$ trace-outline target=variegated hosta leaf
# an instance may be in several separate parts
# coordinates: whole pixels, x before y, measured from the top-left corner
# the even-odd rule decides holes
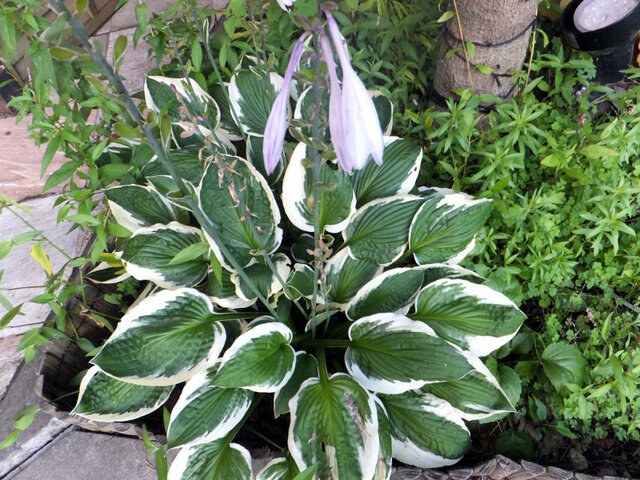
[[[380,266],[365,259],[355,259],[348,248],[342,250],[329,259],[326,265],[326,283],[330,288],[327,295],[330,303],[346,304],[360,289],[365,284],[380,273],[382,269]]]
[[[368,92],[372,98],[377,112],[382,130],[385,136],[387,136],[391,134],[393,123],[393,117],[394,107],[391,99],[378,90],[369,90]]]
[[[97,366],[93,366],[86,373],[80,385],[77,404],[71,413],[96,421],[106,422],[127,421],[141,417],[150,413],[155,410],[165,402],[173,389],[173,386],[161,386],[157,387],[137,385],[116,379],[101,372]]]
[[[349,337],[352,342],[345,354],[345,364],[350,374],[364,387],[375,392],[396,394],[419,388],[430,382],[459,379],[473,370],[465,357],[460,350],[437,337],[431,328],[421,322],[415,321],[401,315],[389,313],[382,313],[363,318],[353,323],[349,330]]]
[[[508,397],[499,384],[497,380],[479,358],[467,353],[466,358],[475,369],[461,379],[428,385],[424,388],[431,393],[446,400],[459,410],[460,416],[466,420],[479,420],[487,418],[495,414],[515,411]]]
[[[146,102],[149,109],[157,114],[169,103],[167,112],[173,122],[183,123],[187,125],[192,125],[194,119],[201,125],[216,129],[220,119],[220,112],[218,106],[212,97],[193,79],[164,77],[160,76],[147,76],[144,88]],[[186,112],[180,110],[186,108]]]
[[[175,208],[152,188],[138,185],[124,185],[104,190],[104,194],[108,201],[111,212],[119,224],[132,232],[136,231],[140,228],[158,224],[165,224],[179,219]]]
[[[228,88],[231,105],[237,116],[241,127],[245,132],[263,135],[266,123],[274,101],[283,81],[282,77],[274,73],[267,76],[253,71],[245,70],[237,73],[232,77]]]
[[[170,156],[175,169],[179,176],[185,181],[190,183],[195,186],[199,184],[205,169],[205,162],[200,159],[200,152],[185,148],[181,150],[172,152]],[[142,174],[146,178],[161,176],[170,178],[170,174],[163,164],[158,158],[155,158],[145,165],[142,170]],[[173,190],[177,191],[178,187],[174,185]]]
[[[230,388],[245,388],[257,392],[276,392],[286,384],[293,374],[295,365],[295,352],[289,344],[293,337],[291,330],[284,324],[274,321],[263,323],[240,335],[223,356],[214,384],[220,386]]]
[[[318,108],[316,104],[313,91],[313,87],[307,87],[300,95],[296,103],[293,115],[296,125],[291,127],[290,130],[297,139],[314,137],[319,141],[323,141],[329,143],[330,140],[328,128],[320,128],[316,138],[313,136],[312,128],[314,115],[317,115]],[[320,94],[320,108],[324,113],[329,111],[329,89],[321,89]]]
[[[423,270],[414,268],[397,268],[385,272],[375,277],[362,287],[346,307],[346,313],[349,319],[353,320],[373,314],[386,312],[391,313],[399,312],[404,314],[407,307],[412,303],[423,284]]]
[[[228,90],[228,84],[222,85],[216,83],[208,87],[209,92],[220,109],[221,115],[221,120],[217,130],[228,139],[234,142],[242,140],[242,132],[238,125],[235,123],[226,94]]]
[[[326,162],[321,166],[320,179],[322,189],[318,186],[318,193],[312,205],[309,200],[314,198],[313,177],[313,165],[307,159],[307,149],[305,144],[299,143],[293,152],[283,178],[282,193],[283,207],[288,218],[299,229],[308,232],[314,232],[314,205],[318,204],[320,230],[335,233],[341,232],[345,227],[349,217],[355,210],[356,201],[350,176],[341,169],[333,169]]]
[[[202,256],[183,263],[171,264],[171,260],[181,251],[187,247],[201,242],[202,238],[199,229],[183,225],[176,222],[172,222],[167,225],[156,225],[139,229],[126,241],[122,255],[122,259],[128,274],[139,280],[149,280],[161,287],[170,289],[185,286],[193,286],[201,282],[207,274],[207,260]]]
[[[135,384],[156,386],[171,385],[187,380],[199,369],[204,366],[213,364],[218,357],[224,345],[226,336],[225,331],[219,323],[210,319],[213,309],[209,298],[195,290],[186,288],[177,290],[167,290],[151,295],[129,309],[99,353],[91,362],[110,375]]]
[[[417,179],[422,159],[422,149],[411,141],[394,137],[385,137],[385,146],[382,165],[378,165],[374,162],[368,162],[364,168],[354,173],[353,178],[354,188],[359,206],[380,198],[409,193],[413,188]]]
[[[313,294],[314,276],[314,270],[307,264],[296,263],[294,267],[293,271],[287,281],[287,283],[289,290],[293,290],[300,295],[305,297],[309,297]]]
[[[470,434],[458,412],[446,401],[426,393],[409,392],[398,395],[379,395],[387,411],[391,427],[393,451],[393,457],[404,463],[422,468],[436,468],[451,465],[459,461],[471,445]]]
[[[433,263],[421,266],[420,269],[424,272],[423,286],[443,278],[468,280],[470,282],[479,284],[484,283],[486,279],[474,272],[454,264]]]
[[[378,420],[378,430],[380,442],[380,450],[378,458],[377,469],[373,480],[389,480],[391,476],[393,454],[392,445],[391,426],[384,406],[379,398],[375,397],[374,398],[376,405]]]
[[[168,431],[168,444],[169,448],[190,444],[192,445],[211,442],[227,436],[241,421],[251,405],[254,393],[246,389],[216,387],[212,382],[217,372],[217,367],[212,367],[207,370],[198,372],[191,378],[186,383],[180,397],[172,411]]]
[[[271,253],[277,249],[282,239],[282,230],[277,226],[280,221],[280,214],[272,190],[260,173],[245,160],[238,157],[216,155],[207,169],[199,188],[199,200],[200,206],[205,214],[219,229],[217,240],[206,235],[216,256],[228,270],[233,270],[228,260],[222,254],[217,241],[222,242],[242,268],[249,265],[255,252]]]
[[[270,461],[256,476],[256,480],[291,480],[292,478],[289,466],[286,458],[277,458]]]
[[[230,443],[226,438],[209,443],[191,446],[182,448],[172,463],[168,473],[168,480],[252,480],[251,458],[249,452],[242,446],[234,443]]]
[[[485,223],[491,210],[491,199],[476,199],[465,194],[453,193],[428,199],[422,206],[416,215],[411,225],[409,236],[409,248],[418,264],[423,264],[450,261],[466,249],[478,231]],[[455,264],[463,258],[455,258]]]
[[[212,301],[217,305],[225,309],[236,309],[249,307],[255,303],[256,299],[247,300],[239,297],[236,293],[236,285],[230,280],[231,272],[230,272],[222,268],[220,280],[210,273],[208,281],[206,292]]]
[[[324,480],[328,479],[330,471],[333,479],[353,479],[372,480],[376,470],[380,445],[376,407],[372,396],[351,377],[345,374],[334,374],[328,379],[311,378],[303,383],[298,393],[290,400],[291,422],[288,442],[289,450],[297,465],[302,470],[319,462],[318,476]]]
[[[283,288],[281,281],[285,283],[291,271],[290,266],[290,260],[283,254],[276,254],[271,256],[271,260],[277,270],[277,275],[272,271],[270,267],[253,259],[251,264],[243,269],[244,273],[250,278],[253,284],[264,297],[268,298],[274,295]],[[230,275],[230,279],[236,287],[236,296],[242,300],[254,302],[257,300],[257,296],[244,279],[236,271]]]
[[[485,356],[502,346],[515,336],[525,318],[525,316],[512,301],[502,294],[484,285],[480,285],[458,279],[441,279],[427,285],[419,294],[415,303],[415,314],[409,315],[412,319],[422,321],[432,327],[439,336],[458,345],[479,357]]]
[[[422,198],[412,195],[400,195],[372,201],[360,208],[350,219],[349,223],[343,233],[345,246],[349,246],[355,258],[366,260],[384,266],[392,263],[403,255],[407,245],[409,227],[415,214],[422,203]]]
[[[286,384],[274,395],[274,415],[276,418],[281,415],[289,412],[289,402],[293,396],[297,393],[302,383],[308,379],[319,375],[318,370],[318,363],[315,357],[302,351],[296,352],[296,360],[293,374]]]
[[[256,476],[256,480],[311,480],[315,478],[315,472],[317,468],[311,467],[300,474],[294,462],[290,459],[288,460],[284,458],[276,458],[268,463]]]
[[[275,167],[274,171],[271,175],[267,174],[264,163],[263,146],[264,136],[250,133],[247,134],[246,149],[246,158],[260,173],[264,178],[268,179],[270,184],[272,184],[279,179],[282,175],[286,161],[283,161],[284,157],[284,150],[281,154],[280,160]]]

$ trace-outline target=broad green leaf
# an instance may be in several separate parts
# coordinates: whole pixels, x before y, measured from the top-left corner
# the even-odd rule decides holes
[[[106,422],[129,421],[147,415],[161,406],[168,398],[174,386],[154,386],[138,385],[119,380],[101,372],[97,366],[93,366],[87,371],[80,385],[77,404],[71,413],[96,421]]]
[[[231,281],[230,277],[231,273],[222,268],[220,280],[211,274],[207,282],[206,293],[214,303],[224,309],[232,309],[245,308],[255,303],[255,299],[249,300],[242,299],[236,295],[236,285]]]
[[[415,214],[422,202],[420,197],[409,195],[400,195],[372,201],[360,208],[350,219],[349,223],[343,233],[345,246],[349,246],[354,257],[382,265],[389,265],[403,255],[407,245],[409,227]]]
[[[593,145],[588,145],[582,148],[579,152],[586,156],[586,157],[590,159],[594,159],[615,156],[620,156],[619,152],[603,146],[595,144],[591,144]]]
[[[412,190],[417,179],[422,158],[422,149],[411,141],[394,137],[385,137],[385,146],[382,165],[378,165],[374,162],[368,162],[365,167],[353,174],[353,182],[358,204],[360,206],[379,198],[408,193]]]
[[[251,405],[254,393],[245,389],[215,387],[212,382],[217,372],[217,367],[212,367],[207,370],[199,372],[187,381],[181,394],[171,413],[171,417],[168,432],[168,447],[172,448],[188,444],[192,445],[211,442],[227,436],[241,421]]]
[[[189,129],[193,128],[194,120],[205,135],[210,134],[210,130],[217,128],[220,120],[220,111],[215,101],[194,79],[176,78],[157,76],[147,76],[144,88],[146,102],[149,109],[157,114],[165,108],[172,122],[180,124]]]
[[[185,447],[178,454],[172,463],[168,475],[168,480],[252,480],[251,458],[249,452],[243,447],[237,444],[229,443],[227,439],[222,439],[210,443]]]
[[[54,171],[46,180],[42,191],[45,192],[54,187],[58,185],[71,177],[76,171],[80,166],[80,162],[76,161],[71,161],[66,163]]]
[[[461,417],[465,420],[481,420],[496,414],[515,411],[509,399],[494,376],[482,362],[479,358],[467,353],[465,356],[474,369],[461,379],[431,384],[425,387],[427,391],[449,402],[458,410]]]
[[[383,133],[386,136],[392,135],[391,134],[393,123],[393,118],[394,108],[392,100],[380,91],[376,90],[369,90],[368,92],[372,99],[375,106]]]
[[[408,392],[400,395],[380,395],[388,416],[391,428],[393,451],[393,457],[404,463],[422,468],[437,468],[454,464],[460,460],[471,444],[469,432],[462,419],[454,408],[446,401],[426,393]]]
[[[311,297],[313,293],[314,277],[314,270],[307,264],[296,263],[287,283],[288,287],[304,297]]]
[[[252,263],[241,270],[250,278],[254,286],[265,298],[269,298],[282,290],[282,285],[281,280],[285,283],[291,272],[290,265],[290,260],[283,254],[276,254],[271,256],[271,260],[275,267],[277,275],[273,272],[269,266],[252,259]],[[248,283],[237,272],[233,272],[230,276],[230,280],[236,285],[236,294],[240,299],[253,302],[257,300],[257,296]]]
[[[125,185],[104,190],[104,194],[108,201],[111,212],[119,224],[133,233],[141,228],[157,224],[167,224],[178,219],[175,208],[153,188],[137,185]]]
[[[585,362],[580,351],[576,346],[562,342],[552,343],[546,347],[541,358],[543,370],[557,391],[565,391],[567,384],[572,384],[581,385],[584,370]]]
[[[377,410],[372,396],[348,375],[337,373],[326,379],[312,378],[305,381],[296,395],[290,400],[291,420],[288,444],[290,453],[301,471],[319,462],[319,478],[327,479],[330,473],[334,479],[372,479],[376,469],[379,449]]]
[[[241,266],[245,267],[250,264],[255,252],[272,253],[279,247],[282,237],[282,230],[277,226],[280,221],[280,214],[272,190],[262,175],[244,159],[218,154],[207,169],[199,188],[199,203],[203,211],[219,229],[218,238],[206,236],[216,256],[228,270],[233,270],[228,260],[222,254],[217,242],[222,242]]]
[[[352,342],[345,354],[345,364],[350,374],[363,386],[369,390],[382,393],[396,394],[419,388],[430,382],[439,382],[459,379],[471,372],[473,368],[460,350],[436,336],[432,329],[423,323],[393,313],[382,313],[363,318],[353,323],[349,330],[349,337]]]
[[[293,337],[291,330],[282,323],[273,322],[263,323],[240,335],[223,356],[214,384],[222,387],[233,388],[244,388],[257,392],[276,392],[286,384],[293,374],[295,365],[295,352],[289,344]]]
[[[386,411],[382,402],[378,397],[374,397],[376,405],[378,420],[378,430],[380,442],[380,449],[378,459],[376,474],[374,477],[375,480],[389,480],[391,476],[393,455],[392,448],[391,426]]]
[[[116,40],[114,46],[113,57],[115,62],[124,54],[127,47],[127,43],[128,43],[126,35],[119,35]]]
[[[316,105],[314,91],[313,87],[308,87],[302,91],[296,102],[293,114],[293,121],[290,130],[297,139],[315,137],[318,141],[330,143],[330,133],[327,125],[323,128],[319,128],[316,136],[313,135],[312,127],[314,118],[317,114],[318,107]],[[321,111],[325,112],[329,111],[329,89],[320,89],[320,99]]]
[[[326,230],[331,233],[341,232],[345,227],[351,214],[355,212],[356,201],[350,176],[341,169],[333,169],[326,162],[321,166],[320,177],[320,182],[328,188],[318,189],[317,194],[314,198],[313,164],[307,160],[307,146],[301,142],[294,150],[291,156],[283,179],[282,190],[282,199],[284,211],[292,224],[304,232],[314,232],[314,211],[316,203],[318,207],[320,231]]]
[[[9,240],[4,240],[0,241],[0,261],[4,258],[12,251],[13,247],[13,243]]]
[[[472,271],[454,264],[433,263],[421,266],[420,268],[424,275],[423,286],[443,278],[468,280],[467,281],[480,284],[485,282],[485,278]]]
[[[263,135],[264,131],[273,103],[284,79],[276,74],[268,76],[252,71],[240,71],[232,77],[228,88],[230,103],[236,114],[241,127],[245,132]]]
[[[227,90],[227,84],[223,86],[217,83],[209,86],[209,91],[214,100],[219,107],[221,114],[221,120],[218,131],[230,140],[235,142],[236,141],[242,140],[243,136],[240,128],[235,122],[226,94]]]
[[[293,396],[297,393],[302,383],[310,378],[318,376],[318,363],[314,356],[306,353],[303,350],[296,353],[295,367],[292,376],[288,381],[274,396],[274,415],[276,418],[281,415],[289,412],[289,402]]]
[[[352,320],[382,312],[393,313],[397,312],[406,313],[405,308],[412,303],[423,284],[423,270],[415,268],[397,268],[385,272],[375,277],[358,290],[357,294],[349,303],[346,308],[346,315]]]
[[[330,302],[338,304],[347,304],[361,288],[364,285],[381,272],[382,268],[376,264],[364,259],[356,259],[352,256],[350,248],[342,250],[329,259],[326,265],[326,280],[327,284],[330,288],[327,295]]]
[[[291,475],[289,465],[286,458],[277,458],[272,460],[260,470],[256,476],[256,480],[291,480]]]
[[[214,363],[218,357],[224,345],[226,336],[224,328],[217,322],[212,321],[213,308],[208,297],[193,289],[186,288],[178,290],[164,290],[149,296],[126,312],[112,335],[104,345],[99,353],[91,362],[110,375],[132,383],[156,386],[171,385],[187,380],[199,369]]]
[[[52,275],[53,272],[51,262],[49,257],[40,243],[39,242],[33,244],[31,248],[31,255],[34,260],[43,268],[48,275]]]
[[[126,241],[122,255],[126,271],[137,280],[149,280],[164,288],[177,288],[183,286],[193,286],[199,283],[205,278],[207,271],[207,261],[202,257],[178,264],[171,264],[172,259],[188,246],[200,243],[202,239],[199,229],[182,225],[176,222],[172,222],[166,225],[156,225],[139,229]]]
[[[197,259],[201,257],[205,254],[209,252],[209,244],[206,242],[199,242],[201,243],[192,244],[186,247],[175,255],[168,265],[177,265],[188,262],[192,260]]]
[[[256,476],[256,480],[314,480],[318,468],[317,464],[309,468],[302,472],[298,473],[298,469],[293,462],[285,458],[276,458],[268,463]]]
[[[484,224],[491,210],[491,200],[485,199],[476,200],[467,195],[454,193],[428,199],[422,206],[412,222],[409,237],[409,248],[418,264],[424,264],[441,262],[456,263],[462,259],[457,257],[470,243],[478,231]]]
[[[514,337],[525,318],[524,314],[504,295],[486,286],[472,283],[465,280],[444,278],[433,282],[422,289],[415,302],[415,313],[408,316],[426,323],[443,339],[453,342],[477,356],[482,357],[497,349]]]
[[[187,149],[171,153],[170,157],[179,176],[185,181],[190,183],[195,186],[199,184],[203,176],[206,164],[199,158],[198,152],[193,152]],[[143,168],[142,173],[147,179],[151,181],[150,177],[163,176],[171,176],[164,166],[161,161],[156,158],[147,163]],[[173,183],[173,191],[177,191],[178,187]]]
[[[284,151],[281,153],[281,157],[275,168],[273,173],[270,175],[267,174],[264,163],[263,146],[264,136],[250,133],[247,134],[246,149],[246,158],[260,173],[264,178],[268,179],[270,184],[275,180],[281,177],[286,163]]]

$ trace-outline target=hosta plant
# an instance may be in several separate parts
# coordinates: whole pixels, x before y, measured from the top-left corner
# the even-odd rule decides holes
[[[481,277],[456,265],[468,253],[491,208],[491,202],[448,191],[415,187],[423,150],[409,141],[390,136],[392,105],[382,94],[365,91],[348,63],[347,51],[328,10],[329,36],[319,18],[309,22],[312,31],[296,45],[285,79],[247,58],[226,85],[206,91],[189,78],[148,77],[144,97],[162,153],[143,161],[148,142],[134,138],[113,143],[106,154],[142,163],[139,183],[112,187],[104,193],[116,222],[132,233],[92,275],[101,280],[131,276],[150,283],[96,355],[82,383],[74,413],[94,420],[129,421],[161,407],[175,388],[183,388],[168,420],[167,447],[180,450],[170,468],[168,479],[252,479],[250,452],[232,441],[260,402],[271,402],[274,417],[289,416],[288,450],[258,473],[256,479],[292,479],[304,470],[309,478],[352,480],[389,478],[392,458],[421,468],[455,464],[470,446],[470,434],[464,421],[484,419],[512,411],[518,377],[507,368],[490,371],[481,359],[515,336],[525,317],[507,297],[484,285]],[[293,75],[303,49],[304,74]],[[335,71],[333,50],[341,65],[341,79]],[[382,153],[381,164],[365,159]]]

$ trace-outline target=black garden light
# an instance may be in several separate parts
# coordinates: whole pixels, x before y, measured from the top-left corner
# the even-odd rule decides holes
[[[561,19],[561,25],[569,44],[574,48],[588,52],[594,56],[597,69],[596,82],[605,84],[620,81],[625,75],[619,71],[626,69],[631,63],[640,24],[640,0],[573,0],[563,11]]]

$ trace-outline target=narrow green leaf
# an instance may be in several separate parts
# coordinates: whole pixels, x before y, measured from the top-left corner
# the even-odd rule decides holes
[[[46,149],[41,162],[41,177],[44,175],[59,147],[61,143],[61,136],[54,136],[49,142]]]

